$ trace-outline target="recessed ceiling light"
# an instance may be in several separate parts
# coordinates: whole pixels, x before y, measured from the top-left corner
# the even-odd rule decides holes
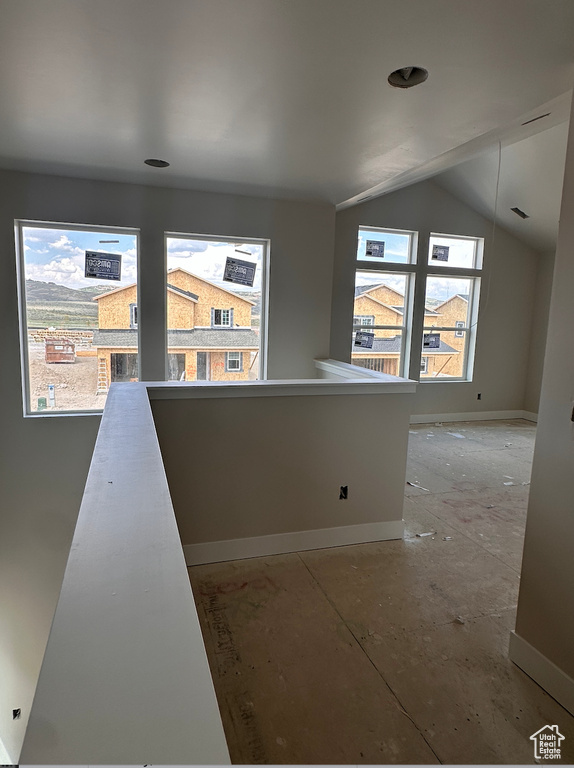
[[[152,159],[154,158],[150,159],[145,159],[144,163],[150,166],[160,168],[164,168],[170,166],[170,163],[166,161],[158,159]]]
[[[428,77],[428,71],[424,68],[413,66],[399,68],[391,73],[388,78],[388,83],[393,87],[405,89],[415,86],[424,82]]]
[[[529,215],[517,207],[514,207],[510,209],[516,214],[523,219],[525,219],[529,218]]]

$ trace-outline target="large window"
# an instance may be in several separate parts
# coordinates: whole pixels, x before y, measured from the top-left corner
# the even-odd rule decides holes
[[[133,230],[20,221],[16,223],[19,275],[24,404],[26,414],[99,411],[103,408],[110,382],[138,380],[137,281],[138,234]]]
[[[358,260],[355,284],[354,311],[352,343],[352,363],[369,369],[400,376],[407,376],[411,334],[412,294],[416,252],[416,236],[414,232],[383,230],[362,227],[359,232]]]
[[[478,238],[430,233],[427,253],[417,254],[418,240],[416,232],[377,229],[372,227],[361,227],[359,233],[353,319],[352,363],[369,369],[425,381],[470,380],[472,376],[482,261],[482,240]],[[417,328],[413,327],[413,317],[417,317]],[[414,342],[415,331],[421,347]]]
[[[421,354],[427,358],[426,370],[421,370],[421,381],[471,380],[474,357],[482,260],[482,240],[477,238],[435,234],[431,233],[427,258],[425,298],[425,309],[422,350]]]
[[[267,242],[259,240],[230,239],[212,236],[192,236],[169,234],[166,239],[167,261],[167,306],[168,334],[167,351],[170,356],[177,355],[182,364],[168,366],[168,378],[191,381],[252,380],[264,377]]]

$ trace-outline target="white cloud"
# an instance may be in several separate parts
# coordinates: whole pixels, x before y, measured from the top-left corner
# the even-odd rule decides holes
[[[46,264],[27,264],[26,269],[26,277],[29,279],[47,282],[53,282],[75,288],[80,287],[85,282],[83,266],[80,266],[74,259],[67,257],[53,260]]]

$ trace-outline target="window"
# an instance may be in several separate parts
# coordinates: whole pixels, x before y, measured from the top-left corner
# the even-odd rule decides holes
[[[483,241],[477,238],[431,233],[427,258],[424,323],[422,353],[428,356],[427,370],[421,372],[421,381],[467,381],[472,379],[480,286]],[[428,340],[433,340],[433,346],[429,346]]]
[[[351,360],[356,365],[424,381],[471,381],[478,314],[483,242],[480,238],[430,233],[428,252],[417,258],[418,238],[415,232],[359,227],[353,319],[352,351]],[[368,334],[357,339],[356,335],[360,330]],[[413,329],[413,316],[417,317],[417,328]]]
[[[231,316],[233,310],[227,309],[213,309],[213,320],[212,322],[213,326],[224,326],[229,327],[231,324]]]
[[[180,355],[177,366],[168,360],[168,379],[173,380],[184,375],[186,381],[253,380],[265,377],[266,309],[268,242],[263,240],[234,239],[208,235],[187,235],[171,233],[166,235],[167,267],[167,321],[168,328],[167,355]],[[237,283],[224,279],[226,275],[237,275]],[[235,273],[225,267],[230,265],[235,266]]]
[[[117,380],[128,381],[138,378],[137,275],[138,234],[136,230],[26,221],[16,221],[19,280],[24,411],[26,415],[99,411],[103,409],[110,383]]]
[[[375,321],[374,315],[370,316],[354,316],[353,321],[353,325],[370,326],[374,325],[374,319]]]
[[[383,230],[360,227],[357,256],[359,268],[356,273],[353,322],[352,351],[351,359],[354,364],[374,370],[401,376],[408,376],[409,344],[416,251],[416,232]],[[356,338],[356,332],[365,332],[372,335],[361,341]]]
[[[130,306],[130,328],[138,328],[138,319],[137,304],[132,303]]]
[[[238,352],[226,352],[226,371],[231,372],[238,372],[242,371],[242,353]]]

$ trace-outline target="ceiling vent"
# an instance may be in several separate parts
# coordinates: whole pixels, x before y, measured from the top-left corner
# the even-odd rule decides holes
[[[170,163],[166,161],[158,159],[146,159],[144,162],[146,165],[158,168],[162,168],[169,167]]]
[[[393,87],[405,89],[413,87],[426,81],[428,77],[428,71],[424,68],[413,66],[409,66],[398,69],[392,72],[388,78],[388,83]]]
[[[529,215],[527,214],[519,208],[518,207],[514,207],[510,209],[516,214],[523,219],[525,219],[529,218]]]
[[[521,124],[524,126],[546,117],[550,115],[552,113],[546,113],[542,115],[540,115],[527,121]]]

